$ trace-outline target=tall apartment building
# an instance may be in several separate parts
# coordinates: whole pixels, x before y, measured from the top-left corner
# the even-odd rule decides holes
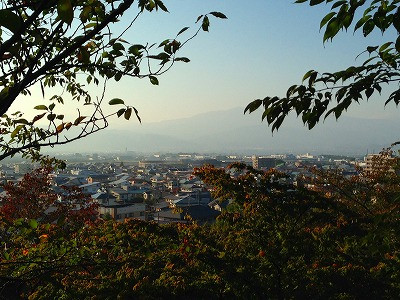
[[[258,169],[265,168],[269,169],[275,167],[276,165],[276,160],[275,158],[265,157],[260,157],[253,155],[252,158],[252,165],[254,169]]]
[[[364,158],[365,166],[364,171],[368,174],[375,172],[384,171],[393,172],[395,171],[393,167],[394,164],[396,159],[391,153],[380,153],[378,154],[370,154],[365,157]]]

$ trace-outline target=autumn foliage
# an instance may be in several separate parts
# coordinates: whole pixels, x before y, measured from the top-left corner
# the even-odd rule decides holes
[[[13,299],[17,296],[32,299],[52,298],[139,299],[230,299],[234,298],[247,299],[372,299],[390,298],[400,294],[399,178],[395,172],[345,178],[337,173],[314,170],[309,182],[316,188],[294,185],[288,176],[273,170],[266,172],[255,170],[243,164],[234,164],[225,169],[205,166],[196,170],[195,174],[211,187],[216,197],[233,201],[213,225],[182,224],[159,225],[155,223],[132,220],[125,222],[104,221],[86,222],[78,226],[64,226],[70,217],[51,222],[45,218],[39,208],[32,208],[36,219],[16,214],[17,219],[0,218],[1,250],[0,271],[1,297]],[[29,202],[37,197],[46,203],[46,188],[25,199]],[[40,172],[28,176],[40,176]],[[46,181],[36,180],[45,185]]]
[[[37,219],[44,223],[51,223],[63,219],[68,218],[70,223],[83,223],[92,220],[96,217],[96,210],[97,206],[89,195],[85,195],[79,188],[62,186],[59,192],[55,192],[51,186],[51,179],[50,174],[53,170],[49,167],[43,167],[35,170],[31,173],[24,175],[21,181],[17,183],[10,182],[3,186],[7,196],[0,197],[0,217],[9,222],[18,219]]]

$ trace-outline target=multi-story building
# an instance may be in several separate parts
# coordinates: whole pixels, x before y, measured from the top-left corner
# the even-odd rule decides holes
[[[254,169],[258,169],[265,168],[269,169],[275,167],[276,165],[276,160],[275,158],[265,157],[260,157],[253,155],[252,158],[252,165]]]
[[[370,154],[365,157],[364,158],[365,165],[364,170],[367,174],[371,174],[369,173],[384,171],[393,172],[395,171],[393,167],[395,163],[396,158],[390,153],[381,153],[377,154]]]

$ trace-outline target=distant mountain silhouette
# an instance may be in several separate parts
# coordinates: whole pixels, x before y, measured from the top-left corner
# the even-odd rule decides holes
[[[251,115],[243,115],[242,107],[228,110],[204,113],[188,118],[151,123],[135,126],[129,130],[104,130],[85,139],[55,149],[56,151],[75,152],[99,152],[122,151],[126,149],[139,152],[181,152],[262,154],[275,153],[295,153],[304,152],[334,154],[364,154],[368,151],[378,151],[396,141],[400,140],[400,120],[351,118],[344,116],[337,121],[333,118],[328,118],[325,123],[318,124],[311,132],[303,125],[300,119],[292,117],[285,121],[280,129],[272,135],[266,123],[260,121],[260,113],[255,113]]]

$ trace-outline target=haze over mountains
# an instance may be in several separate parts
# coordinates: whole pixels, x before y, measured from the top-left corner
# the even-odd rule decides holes
[[[333,117],[318,125],[310,131],[294,116],[284,122],[281,128],[272,135],[266,123],[261,123],[260,113],[256,112],[251,115],[243,115],[243,108],[236,108],[224,111],[218,111],[200,114],[187,118],[137,125],[135,119],[128,122],[126,130],[116,130],[106,129],[87,138],[55,149],[58,152],[100,152],[123,151],[127,150],[141,152],[183,152],[255,154],[290,153],[299,153],[308,152],[316,154],[342,154],[361,155],[367,152],[376,152],[396,141],[400,140],[398,132],[400,125],[400,120],[354,118],[343,116],[337,122]]]

